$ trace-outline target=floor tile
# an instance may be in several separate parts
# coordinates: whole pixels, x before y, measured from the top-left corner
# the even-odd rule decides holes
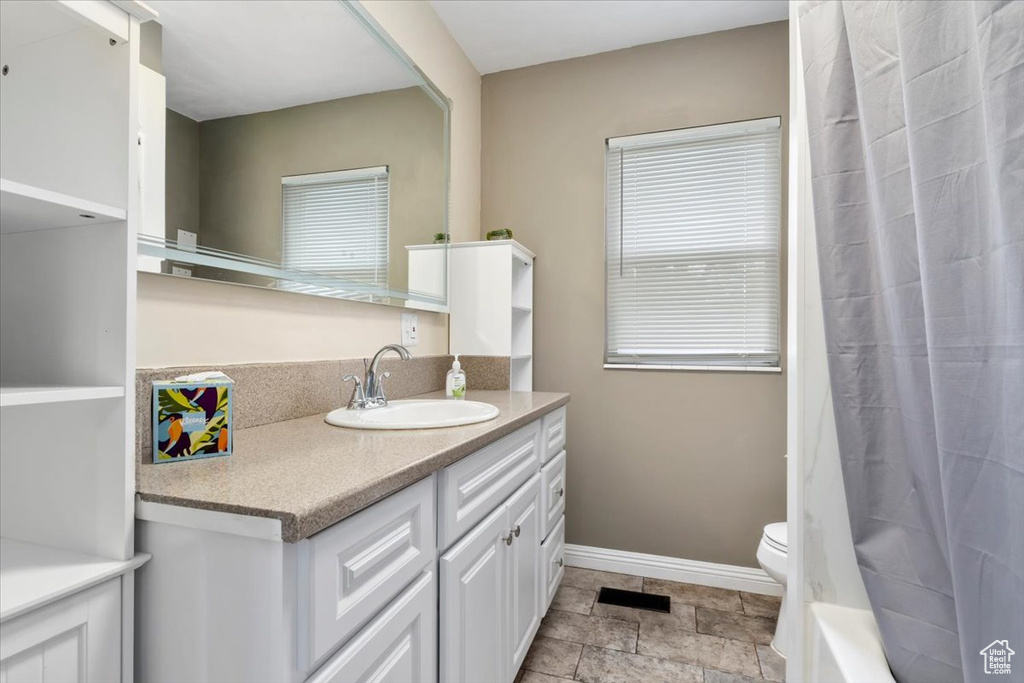
[[[729,611],[742,612],[742,604],[738,591],[710,587],[657,579],[645,578],[642,583],[644,592],[671,596],[672,600],[699,607]]]
[[[673,601],[670,613],[663,613],[595,602],[591,615],[619,619],[640,623],[647,623],[669,625],[692,631],[696,630],[695,608],[693,606]]]
[[[753,644],[689,631],[664,625],[640,623],[637,653],[645,655],[671,659],[728,672],[760,678],[761,672]]]
[[[561,585],[558,589],[553,599],[550,609],[572,612],[576,612],[582,614],[590,614],[597,596],[597,591],[588,589],[580,588],[568,585]]]
[[[631,575],[571,567],[566,567],[561,584],[569,586],[597,591],[604,586],[626,590],[642,591],[643,578]]]
[[[588,646],[583,648],[583,653],[576,674],[576,680],[588,683],[703,683],[703,672],[700,667],[676,661],[644,656]]]
[[[766,680],[778,683],[783,683],[785,679],[786,660],[776,652],[768,645],[757,645],[756,649],[761,669],[762,675]]]
[[[573,679],[567,679],[556,677],[541,673],[524,670],[520,672],[520,676],[515,683],[564,683],[564,681]]]
[[[746,676],[705,668],[704,671],[704,683],[762,683],[760,679],[754,677]]]
[[[609,619],[578,614],[576,613],[551,610],[542,621],[538,635],[545,637],[629,652],[636,652],[637,632],[638,628],[637,624],[614,619]]]
[[[711,609],[697,608],[696,613],[698,633],[713,635],[758,644],[767,645],[773,640],[776,624],[776,620],[763,617],[748,616],[744,614]]]
[[[557,640],[541,636],[536,636],[522,664],[522,669],[570,679],[574,676],[580,657],[583,645],[562,640]]]
[[[745,592],[740,592],[743,612],[748,615],[772,618],[778,618],[781,602],[781,597],[771,596]]]

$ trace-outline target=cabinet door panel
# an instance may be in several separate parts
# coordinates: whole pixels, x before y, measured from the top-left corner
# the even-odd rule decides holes
[[[0,680],[18,683],[24,681],[40,683],[106,681],[120,680],[121,640],[120,579],[114,579],[98,586],[7,622],[0,627]]]
[[[544,520],[544,527],[543,536],[547,536],[554,528],[557,522],[563,515],[565,508],[565,490],[566,452],[562,451],[559,455],[547,463],[542,470],[542,497]]]
[[[507,628],[505,624],[507,609],[509,547],[505,540],[509,532],[507,509],[502,505],[470,532],[440,559],[441,589],[440,644],[441,653],[440,678],[446,683],[508,683],[508,648],[505,643]]]
[[[522,663],[540,623],[542,585],[541,570],[541,542],[543,538],[542,526],[540,474],[536,474],[508,500],[510,528],[514,535],[514,541],[510,547],[511,555],[509,584],[511,588],[508,623],[510,628],[509,641],[511,648],[511,660],[507,678],[511,680]]]
[[[432,683],[437,680],[436,654],[437,650],[437,583],[433,571],[426,571],[309,679],[308,683],[347,683],[355,681],[370,681],[382,683]]]

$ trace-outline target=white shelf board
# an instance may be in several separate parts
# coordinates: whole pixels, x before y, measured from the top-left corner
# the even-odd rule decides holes
[[[532,312],[532,307],[529,306],[513,304],[512,308],[514,312],[525,313]]]
[[[73,227],[126,219],[126,210],[5,179],[0,179],[0,233],[4,234],[54,228]]]
[[[532,359],[532,354],[520,354],[516,355],[509,356],[511,361],[523,361]]]
[[[145,563],[151,557],[146,553],[138,553],[130,560],[115,560],[87,555],[6,538],[0,538],[0,623],[135,569]]]
[[[0,388],[0,407],[63,402],[124,397],[125,393],[124,388],[119,386],[6,386]]]

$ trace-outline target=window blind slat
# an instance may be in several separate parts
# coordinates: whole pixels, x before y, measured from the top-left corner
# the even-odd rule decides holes
[[[697,129],[610,140],[606,152],[607,186],[606,218],[607,292],[606,363],[685,365],[702,364],[777,366],[779,362],[780,134],[778,118],[737,125],[707,127],[707,135]]]
[[[283,207],[283,260],[286,267],[383,287],[387,286],[389,223],[389,180],[386,168],[379,167],[305,176],[294,176],[282,179]]]

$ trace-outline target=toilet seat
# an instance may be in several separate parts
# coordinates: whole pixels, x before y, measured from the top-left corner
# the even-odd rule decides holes
[[[787,524],[784,522],[766,525],[764,528],[763,538],[766,544],[783,553],[787,552],[788,545]]]

